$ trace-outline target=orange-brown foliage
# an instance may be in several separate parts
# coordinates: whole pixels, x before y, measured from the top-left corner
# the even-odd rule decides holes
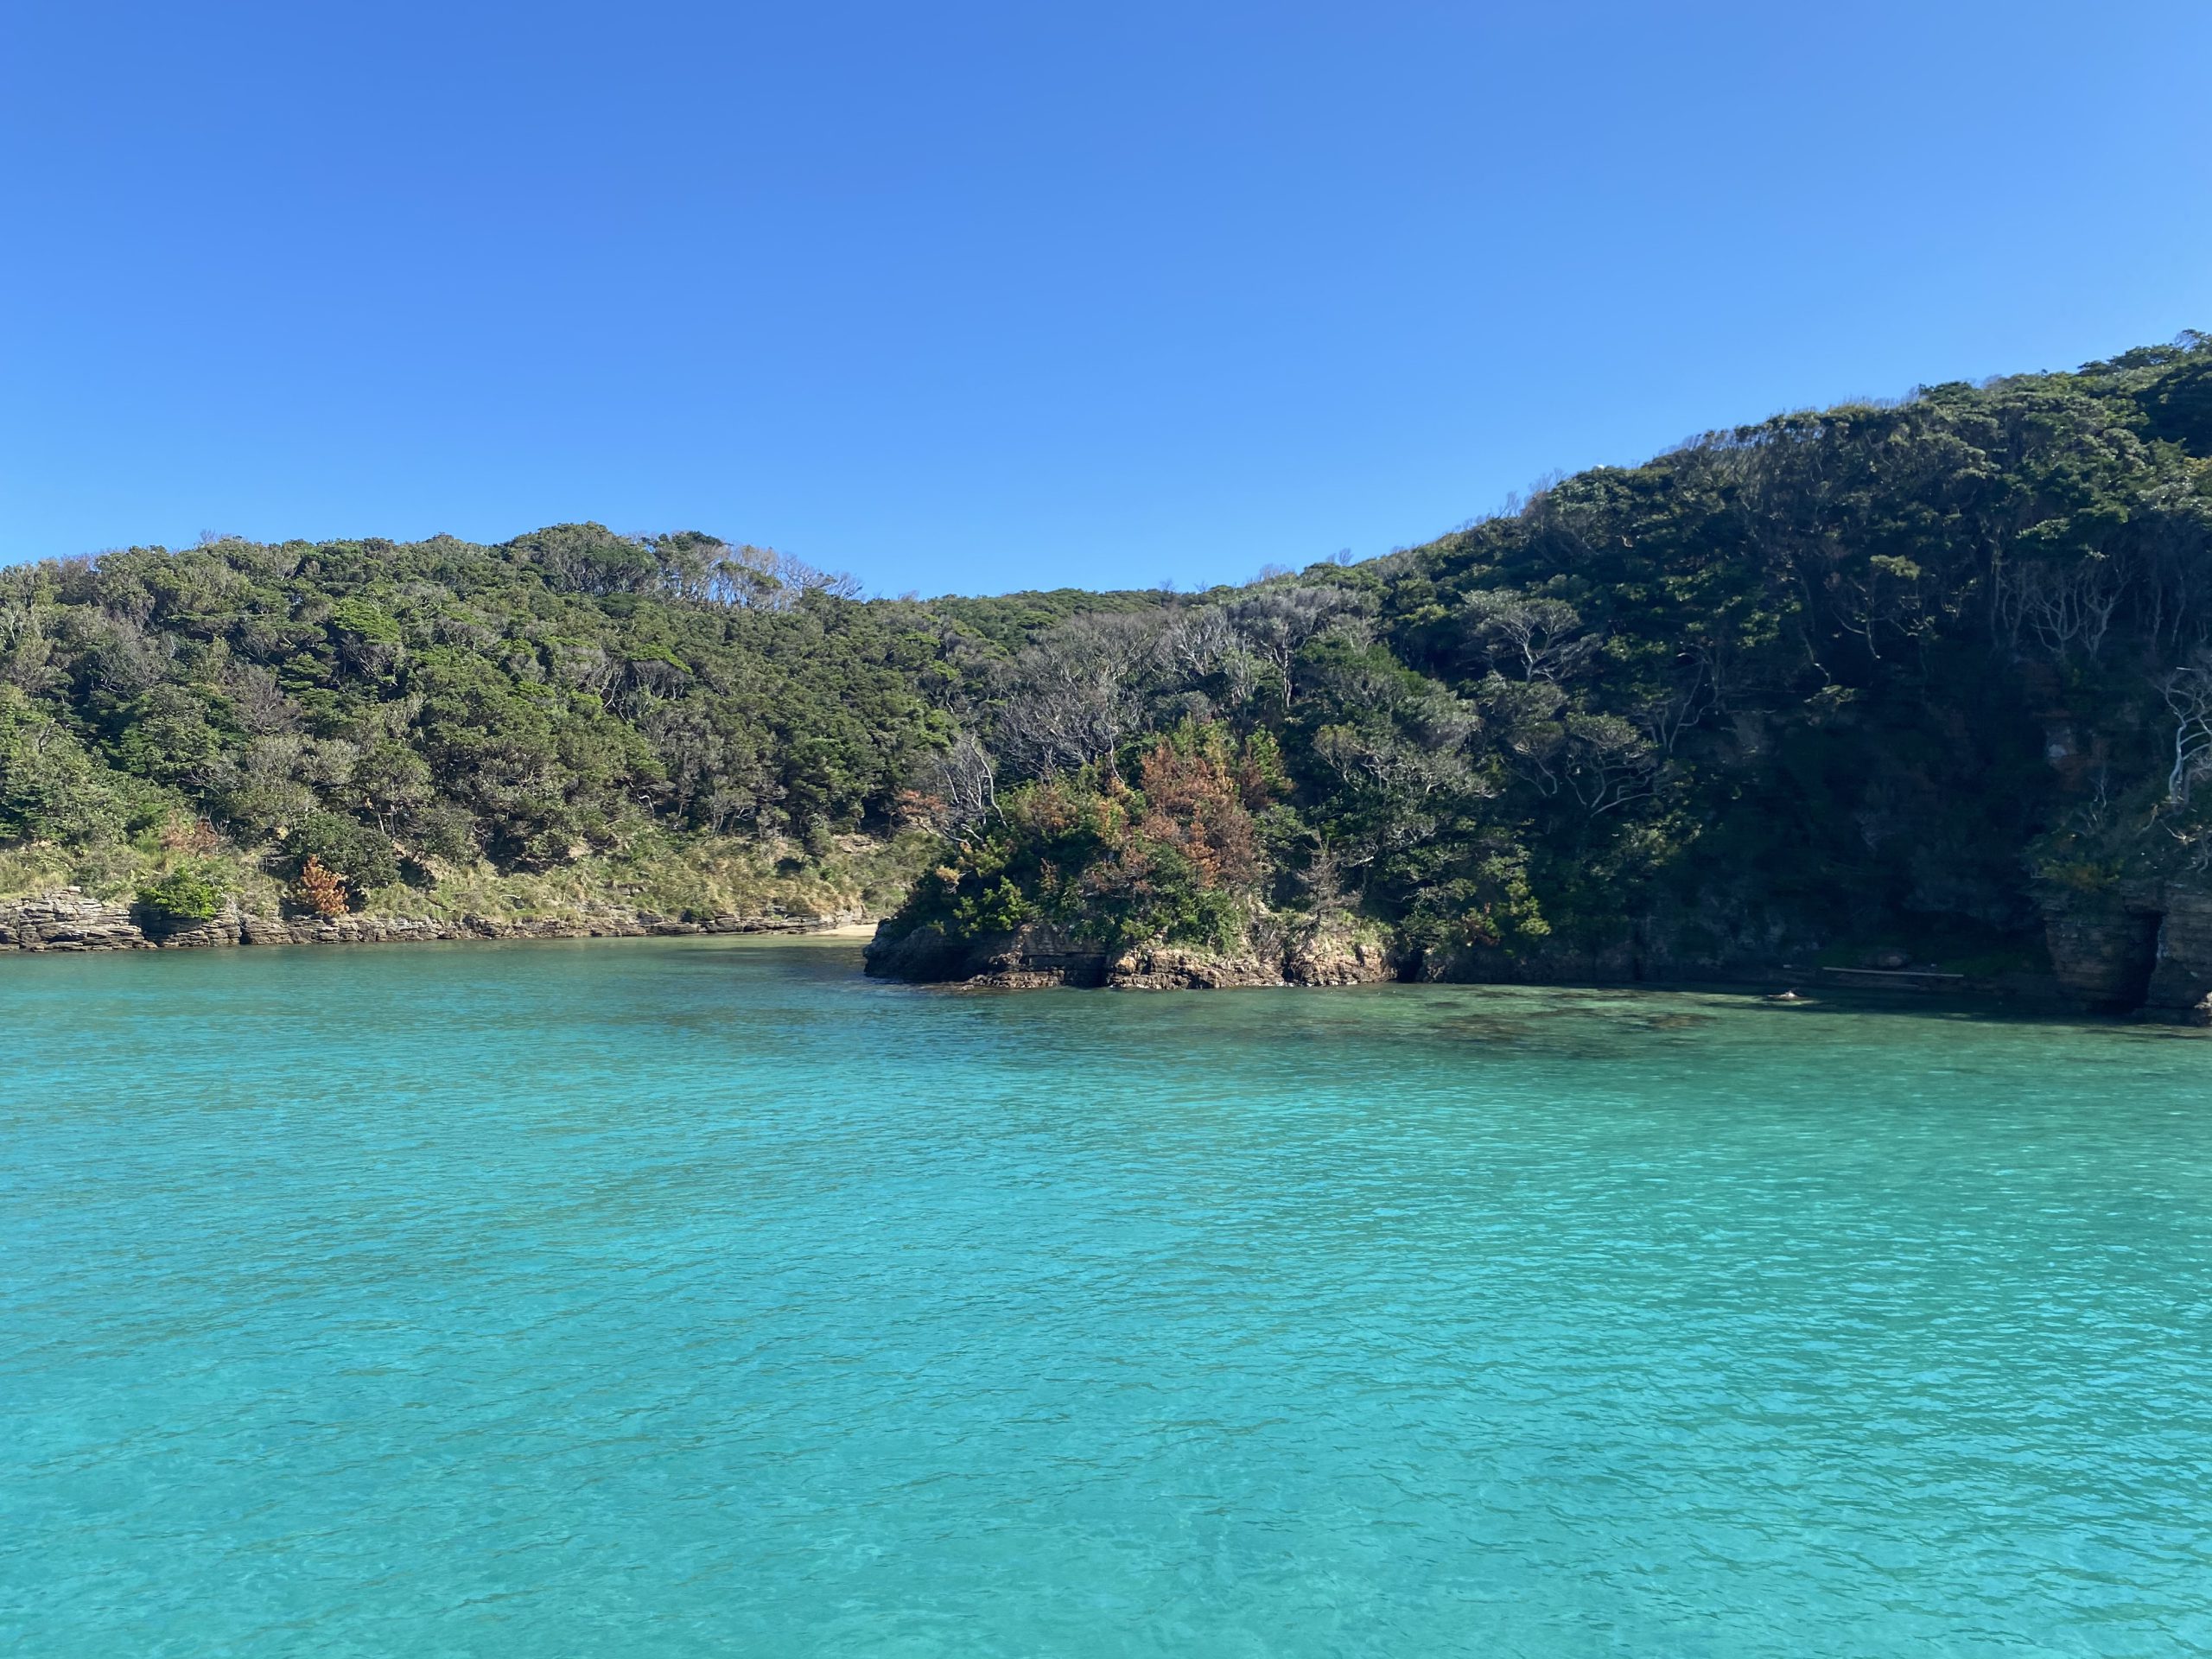
[[[162,847],[168,851],[203,855],[213,852],[219,843],[219,836],[205,819],[189,819],[172,815],[162,825],[158,838]]]
[[[345,879],[321,864],[317,857],[311,855],[305,860],[292,894],[302,907],[325,919],[342,914],[350,907]]]
[[[1164,738],[1141,758],[1139,784],[1147,810],[1138,826],[1144,837],[1182,850],[1210,886],[1241,886],[1255,879],[1262,865],[1253,821],[1245,803],[1248,785],[1225,755],[1204,747],[1185,753]]]
[[[933,823],[942,820],[947,804],[941,797],[911,788],[901,788],[896,796],[893,810],[896,821],[902,825]]]

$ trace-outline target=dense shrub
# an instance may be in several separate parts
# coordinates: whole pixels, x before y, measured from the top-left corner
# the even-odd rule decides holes
[[[140,887],[137,895],[139,906],[158,928],[169,929],[210,920],[221,912],[227,895],[217,880],[206,872],[188,867],[176,869]]]
[[[378,830],[350,817],[329,812],[313,812],[289,829],[283,846],[296,874],[303,874],[308,864],[314,861],[340,878],[357,895],[396,882],[401,878],[397,858],[391,842]]]
[[[114,839],[124,827],[125,810],[119,780],[88,755],[74,736],[12,687],[0,686],[0,841],[46,841],[82,846]]]

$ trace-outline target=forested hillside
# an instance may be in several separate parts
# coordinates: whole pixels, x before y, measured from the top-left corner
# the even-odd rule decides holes
[[[1039,636],[970,694],[939,786],[956,850],[919,887],[877,955],[885,969],[925,975],[1024,967],[1000,942],[1020,929],[1047,939],[1050,972],[1086,940],[1111,957],[1160,941],[1269,962],[1332,930],[1378,939],[1395,971],[1468,977],[1698,976],[1797,963],[1924,964],[1980,977],[2042,968],[2047,933],[2082,1000],[2122,1006],[2140,997],[2153,965],[2212,945],[2160,921],[2194,913],[2206,874],[2212,797],[2212,345],[2188,337],[2069,373],[1929,387],[1896,404],[1840,407],[1710,435],[1637,468],[1590,470],[1433,543],[1346,569],[1325,567],[1141,615],[1079,618]]]
[[[69,872],[108,889],[181,873],[206,890],[296,882],[308,858],[341,880],[345,906],[408,908],[455,888],[525,908],[599,887],[680,911],[757,899],[771,876],[833,868],[869,903],[895,899],[911,861],[865,856],[910,815],[908,783],[950,739],[965,658],[989,649],[914,606],[856,602],[851,583],[772,554],[695,534],[630,539],[588,525],[555,527],[493,549],[452,540],[266,545],[219,539],[181,552],[145,548],[0,571],[0,837],[14,844],[13,887]]]
[[[130,887],[152,903],[252,887],[265,902],[400,908],[502,885],[512,898],[589,879],[674,911],[728,904],[731,881],[828,880],[896,914],[876,955],[890,971],[966,976],[1049,941],[1116,957],[1152,944],[1278,961],[1319,935],[1370,940],[1396,971],[1447,976],[1682,975],[1875,951],[1941,963],[2035,967],[2046,938],[2112,957],[2102,1001],[2139,996],[2160,925],[2212,883],[2212,345],[2191,336],[2072,372],[1929,387],[1895,404],[1846,406],[1713,435],[1636,467],[1586,471],[1425,547],[1196,594],[1040,593],[993,599],[863,601],[848,581],[697,532],[639,538],[572,524],[488,548],[448,539],[136,550],[0,570],[0,881]]]

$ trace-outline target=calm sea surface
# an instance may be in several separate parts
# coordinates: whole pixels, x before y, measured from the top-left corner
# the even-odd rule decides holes
[[[1357,992],[960,995],[871,984],[846,944],[683,941],[163,954],[0,961],[0,1643],[27,1656],[1339,1656],[2212,1654],[2212,1043],[2190,1033],[1765,1007],[1722,997],[1389,987]]]

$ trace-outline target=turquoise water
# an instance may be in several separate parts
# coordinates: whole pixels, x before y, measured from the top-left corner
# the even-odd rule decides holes
[[[0,1643],[43,1656],[1537,1656],[2167,1655],[2212,1652],[2212,1051],[2194,1033],[1763,1007],[1726,998],[1393,987],[1352,992],[960,995],[868,983],[848,945],[678,941],[193,953],[0,961]]]

